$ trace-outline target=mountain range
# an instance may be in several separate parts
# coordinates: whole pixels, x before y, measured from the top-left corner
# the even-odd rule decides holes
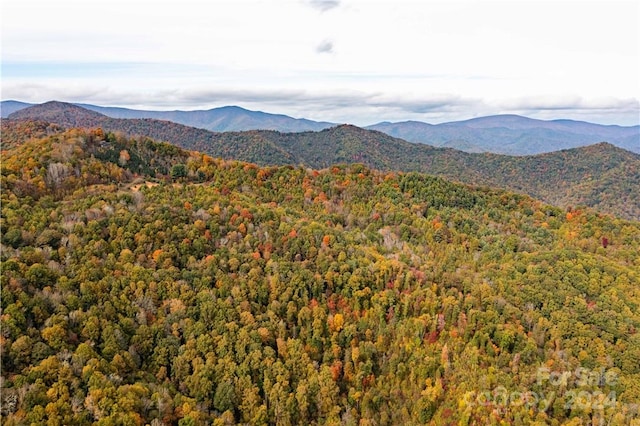
[[[227,106],[206,110],[184,111],[179,110],[169,111],[152,111],[113,107],[106,107],[80,103],[75,105],[97,112],[112,118],[137,119],[150,119],[167,120],[189,126],[218,132],[252,130],[256,129],[275,130],[286,132],[315,131],[334,126],[336,123],[321,122],[305,119],[297,119],[283,114],[272,114],[259,111],[252,111],[236,106]],[[2,101],[2,118],[6,118],[12,113],[36,105],[15,101]]]
[[[440,147],[446,147],[474,153],[487,152],[514,155],[529,155],[579,147],[601,142],[607,142],[633,152],[640,153],[640,126],[603,125],[573,120],[540,120],[514,115],[497,115],[439,124],[432,124],[416,121],[394,122],[383,122],[364,127],[370,130],[377,130],[408,141]],[[83,108],[100,113],[112,118],[169,120],[176,123],[217,132],[255,130],[273,130],[283,132],[319,131],[337,125],[333,123],[294,118],[285,115],[246,110],[240,107],[232,106],[196,111],[152,111],[79,104]],[[3,101],[1,106],[2,118],[7,118],[10,114],[35,105],[16,101]]]
[[[640,153],[640,126],[628,126],[604,125],[572,120],[553,120],[549,121],[533,119],[516,115],[497,115],[435,125],[414,121],[394,123],[385,122],[366,127],[367,129],[378,130],[411,142],[429,144],[435,146],[448,147],[470,152],[489,152],[513,155],[528,155],[578,147],[604,141],[633,152]]]
[[[11,114],[9,120],[3,120],[3,140],[12,138],[11,128],[31,119],[40,122],[40,134],[55,131],[41,123],[54,123],[64,128],[99,128],[129,136],[140,136],[168,142],[186,149],[203,152],[215,157],[252,162],[261,165],[300,165],[317,169],[326,168],[339,163],[361,163],[374,169],[386,171],[424,172],[469,184],[499,187],[525,193],[552,204],[565,207],[583,205],[596,208],[601,211],[632,219],[640,219],[640,203],[636,195],[640,192],[640,156],[607,143],[531,156],[518,157],[486,153],[478,154],[408,142],[381,132],[344,124],[317,132],[288,133],[265,130],[256,130],[240,132],[212,132],[167,121],[151,119],[115,119],[75,105],[57,102],[33,106]]]

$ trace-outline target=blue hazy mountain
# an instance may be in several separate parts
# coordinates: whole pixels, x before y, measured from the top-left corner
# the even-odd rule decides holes
[[[496,115],[461,121],[444,123],[435,125],[417,121],[392,122],[384,122],[365,127],[368,129],[381,131],[395,137],[416,143],[423,143],[439,147],[448,147],[470,152],[488,152],[513,155],[530,155],[579,147],[605,141],[619,147],[640,154],[640,126],[603,125],[580,121],[568,120],[540,120],[514,115]]]
[[[141,119],[145,118],[172,121],[176,123],[218,132],[227,131],[258,130],[275,130],[285,132],[316,131],[334,126],[335,123],[321,122],[305,119],[299,119],[280,114],[272,114],[259,111],[252,111],[236,106],[228,106],[206,110],[183,111],[179,110],[165,111],[142,110],[116,107],[107,107],[89,104],[78,103],[77,105],[89,110],[95,111],[112,118]],[[7,118],[11,113],[35,105],[33,104],[14,101],[2,101],[2,118]]]
[[[1,118],[6,118],[12,113],[26,108],[35,105],[28,103],[12,100],[7,100],[0,103],[0,108]]]
[[[259,130],[275,130],[285,132],[316,131],[331,127],[336,124],[325,122],[321,122],[305,119],[299,119],[280,114],[274,114],[258,111],[252,111],[236,106],[228,106],[206,110],[183,111],[179,110],[169,111],[151,111],[111,107],[107,107],[85,104],[77,104],[85,108],[98,112],[113,118],[128,118],[132,119],[147,118],[172,121],[181,124],[217,132],[228,131]]]

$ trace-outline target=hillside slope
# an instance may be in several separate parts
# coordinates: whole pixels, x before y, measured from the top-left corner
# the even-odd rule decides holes
[[[418,173],[378,173],[359,164],[316,170],[289,166],[260,168],[252,164],[220,160],[146,139],[129,139],[97,129],[85,131],[76,130],[22,143],[3,153],[1,290],[2,424],[380,424],[595,424],[627,425],[638,420],[637,402],[640,398],[640,292],[640,223],[602,216],[590,210],[566,212],[527,197],[497,190],[473,188]]]
[[[0,121],[1,147],[3,151],[10,149],[32,139],[40,139],[48,135],[62,133],[65,129],[59,125],[50,123],[42,120],[18,120],[4,119]]]
[[[634,194],[640,193],[640,156],[607,144],[603,144],[535,156],[517,157],[492,154],[476,154],[412,143],[378,132],[347,125],[338,126],[317,132],[287,133],[272,131],[229,132],[215,133],[170,122],[150,119],[115,119],[90,111],[79,111],[80,107],[59,103],[52,103],[51,108],[39,107],[27,108],[11,115],[11,119],[41,119],[51,121],[63,126],[100,127],[108,131],[121,132],[127,135],[141,135],[168,142],[187,149],[200,151],[215,157],[253,162],[262,165],[303,165],[319,169],[338,163],[358,162],[379,170],[412,171],[425,172],[465,183],[486,185],[520,191],[565,208],[584,205],[627,218],[640,220],[640,201]]]
[[[288,164],[292,162],[291,156],[280,148],[272,144],[269,140],[255,137],[256,132],[239,133],[235,138],[231,133],[221,139],[217,133],[164,120],[148,119],[117,119],[71,104],[53,101],[45,104],[35,106],[18,111],[10,115],[9,120],[25,121],[34,120],[43,120],[55,123],[66,128],[91,128],[100,127],[106,131],[117,132],[130,136],[148,137],[160,141],[165,141],[183,148],[205,152],[217,157],[245,160],[249,161],[260,158],[265,162],[273,164]]]
[[[287,150],[300,163],[316,168],[326,167],[330,164],[359,162],[380,170],[395,170],[424,172],[466,183],[511,189],[528,194],[555,205],[567,207],[581,205],[589,206],[624,217],[640,219],[640,201],[635,194],[640,193],[640,156],[605,143],[533,156],[517,157],[492,154],[471,154],[449,149],[443,149],[409,143],[378,132],[372,132],[352,126],[339,126],[321,132],[285,135],[265,132],[260,134]]]

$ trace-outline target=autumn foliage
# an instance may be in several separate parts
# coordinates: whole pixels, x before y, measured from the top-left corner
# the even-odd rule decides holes
[[[419,173],[380,173],[357,163],[316,170],[291,166],[262,168],[241,162],[221,160],[142,138],[128,138],[108,132],[74,130],[41,139],[21,142],[2,153],[2,228],[0,346],[2,361],[1,423],[10,424],[303,424],[391,425],[405,424],[596,424],[601,417],[614,426],[638,422],[640,340],[639,333],[640,223],[618,219],[581,208],[568,212],[524,196],[487,188],[474,188]],[[504,387],[509,392],[533,391],[557,396],[550,406],[471,404],[471,395]],[[557,374],[578,369],[614,372],[618,380],[581,386],[574,381],[560,387],[538,378],[541,366]],[[616,394],[616,403],[581,409],[568,403],[577,392]],[[170,173],[179,164],[181,176]]]

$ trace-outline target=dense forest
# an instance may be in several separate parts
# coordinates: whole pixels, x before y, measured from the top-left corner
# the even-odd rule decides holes
[[[218,159],[145,138],[130,138],[99,130],[73,130],[15,143],[2,152],[1,411],[1,424],[101,425],[296,424],[388,425],[395,424],[478,424],[625,425],[640,422],[640,223],[606,216],[589,209],[553,207],[525,196],[494,189],[470,187],[416,172],[377,172],[362,164],[334,165],[318,170],[300,166],[268,166]],[[34,128],[34,134],[49,134],[48,126]]]
[[[263,130],[216,133],[167,121],[148,119],[115,119],[74,105],[57,102],[50,102],[21,110],[10,116],[17,119],[47,121],[66,128],[77,127],[92,128],[97,127],[131,137],[141,135],[207,154],[216,158],[245,161],[264,166],[289,165],[323,169],[338,163],[361,163],[373,169],[387,171],[421,172],[468,184],[497,187],[526,194],[563,208],[581,206],[593,207],[599,211],[628,219],[640,220],[640,199],[636,195],[640,190],[640,156],[607,143],[537,155],[520,157],[492,154],[472,154],[452,149],[436,148],[395,138],[381,132],[343,125],[316,132],[287,133]],[[6,126],[16,127],[12,118]]]

